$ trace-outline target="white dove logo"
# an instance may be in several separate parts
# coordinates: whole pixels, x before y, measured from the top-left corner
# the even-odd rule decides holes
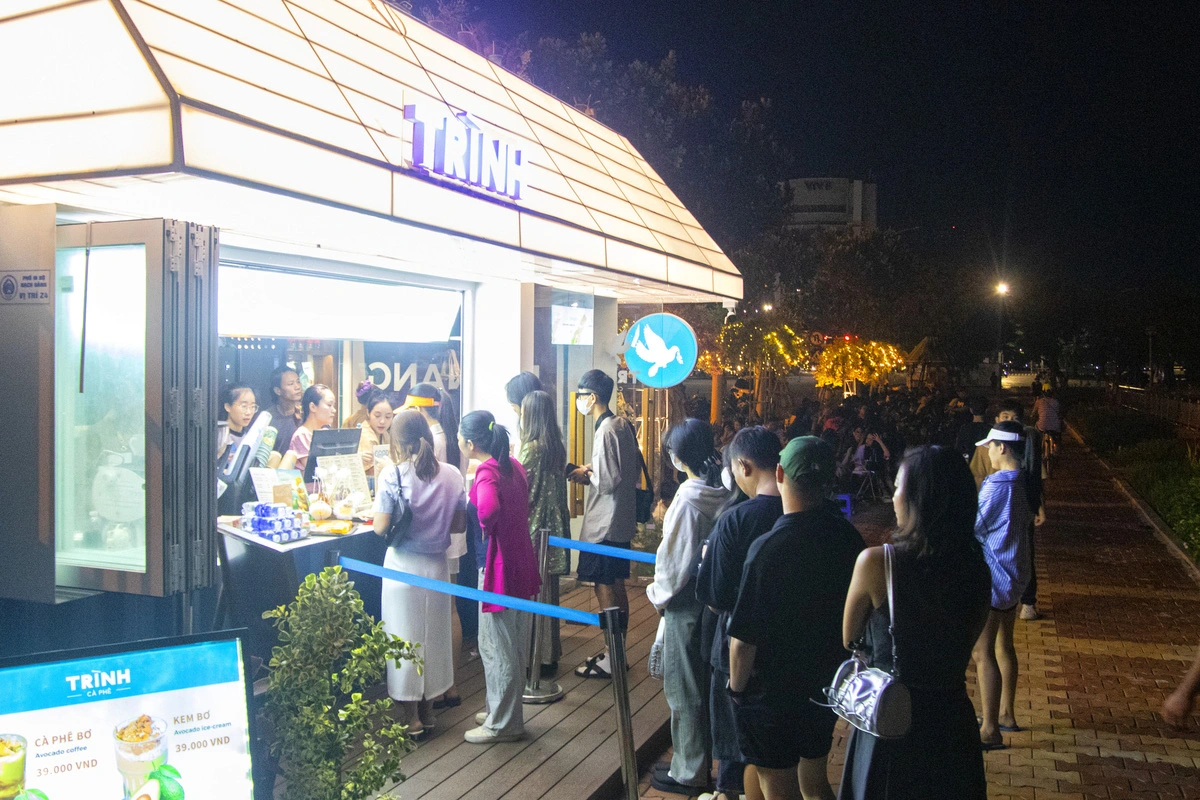
[[[684,363],[678,346],[667,347],[665,341],[647,325],[641,325],[635,332],[633,347],[638,357],[650,365],[647,373],[649,377],[654,377],[660,369],[674,361],[680,364]]]

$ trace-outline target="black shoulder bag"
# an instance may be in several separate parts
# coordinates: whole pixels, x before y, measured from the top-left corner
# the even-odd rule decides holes
[[[411,505],[403,494],[402,474],[400,469],[400,465],[396,465],[397,483],[397,500],[396,507],[391,516],[387,533],[387,544],[389,548],[401,544],[408,535],[410,531],[413,519],[413,513]]]
[[[655,497],[652,481],[644,458],[635,440],[635,447],[637,451],[641,472],[645,479],[646,489],[635,487],[636,513],[636,521],[643,524],[651,521]]]

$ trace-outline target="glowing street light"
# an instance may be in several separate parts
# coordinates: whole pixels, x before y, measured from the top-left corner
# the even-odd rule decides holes
[[[997,284],[996,289],[997,294],[1003,296],[1009,294],[1009,286],[1006,282],[1002,282]]]
[[[764,303],[762,306],[762,312],[771,312],[773,309],[773,305],[770,303]]]

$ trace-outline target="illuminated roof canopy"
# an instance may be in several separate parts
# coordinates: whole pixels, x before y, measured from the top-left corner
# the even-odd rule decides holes
[[[62,0],[7,0],[0,16],[0,103],[0,186],[72,185],[97,179],[178,174],[293,196],[714,295],[740,298],[743,284],[734,265],[625,137],[378,0]],[[419,142],[414,159],[414,131],[436,132]]]

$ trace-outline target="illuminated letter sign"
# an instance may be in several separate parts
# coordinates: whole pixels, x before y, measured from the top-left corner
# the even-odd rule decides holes
[[[404,118],[413,124],[412,164],[414,168],[429,172],[519,200],[524,183],[523,172],[524,162],[523,151],[515,144],[487,132],[465,112],[450,114],[425,106],[405,105]]]

